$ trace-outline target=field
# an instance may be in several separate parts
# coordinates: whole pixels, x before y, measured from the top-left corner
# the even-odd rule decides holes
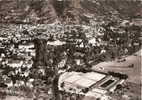
[[[125,93],[127,95],[133,99],[131,100],[141,100],[141,78],[142,80],[141,69],[142,65],[141,64],[141,52],[142,54],[141,49],[140,51],[134,54],[135,55],[128,56],[124,59],[127,60],[122,62],[117,62],[117,60],[115,61],[103,62],[98,64],[92,67],[94,68],[91,68],[95,70],[99,70],[103,71],[102,70],[106,72],[109,71],[111,71],[123,73],[128,75],[128,78],[126,82],[128,87],[128,88]],[[132,65],[132,64],[134,64],[134,66],[132,67],[128,67]]]
[[[140,51],[139,54],[136,55],[136,54],[129,56],[125,57],[127,58],[122,58],[126,60],[127,61],[118,62],[118,60],[105,62],[102,62],[98,64],[93,66],[92,69],[96,70],[100,70],[100,71],[102,70],[106,72],[109,71],[119,72],[122,73],[127,74],[129,78],[128,79],[127,81],[130,82],[138,84],[142,83],[141,82],[140,79],[141,81],[141,66],[142,68],[141,63],[141,57],[140,53],[141,53]],[[134,64],[134,65],[132,68],[131,65]]]

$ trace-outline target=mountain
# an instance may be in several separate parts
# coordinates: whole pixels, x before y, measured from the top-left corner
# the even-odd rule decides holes
[[[0,3],[0,22],[5,23],[27,23],[31,24],[36,23],[43,23],[47,24],[48,23],[52,23],[56,18],[57,17],[53,7],[48,0],[1,0]]]
[[[113,14],[119,14],[120,17],[124,19],[130,18],[141,17],[142,17],[142,4],[141,0],[83,0],[82,4],[81,2],[83,8],[88,10],[89,12],[94,13],[101,16],[107,16]]]
[[[25,23],[32,24],[37,23],[42,24],[46,24],[54,22],[57,18],[58,18],[63,22],[68,20],[65,19],[70,18],[76,21],[80,22],[84,21],[88,21],[89,20],[85,17],[91,14],[97,19],[104,18],[103,20],[110,20],[112,17],[112,20],[120,18],[121,19],[125,19],[142,18],[142,4],[140,0],[65,0],[65,2],[64,2],[61,0],[0,0],[0,22],[3,23],[17,23],[15,24],[21,23]],[[79,7],[76,6],[79,5]]]

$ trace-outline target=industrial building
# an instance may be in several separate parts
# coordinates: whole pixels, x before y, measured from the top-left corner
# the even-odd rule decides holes
[[[91,71],[93,72],[85,72],[87,73],[79,72],[66,72],[61,75],[59,79],[59,82],[58,87],[61,93],[60,96],[61,100],[99,100],[110,100],[111,97],[108,94],[107,96],[108,92],[113,92],[119,83],[120,84],[121,84],[126,80],[118,77],[116,77],[106,73]]]

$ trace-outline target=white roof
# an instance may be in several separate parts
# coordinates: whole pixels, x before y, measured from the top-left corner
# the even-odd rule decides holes
[[[59,80],[59,84],[63,82],[72,84],[72,85],[76,86],[80,86],[85,88],[89,87],[102,79],[107,75],[95,72],[82,73],[80,72],[66,72],[60,76]]]
[[[80,78],[79,80],[74,83],[82,87],[86,87],[86,88],[91,86],[92,85],[96,83],[97,82],[86,78]]]
[[[6,40],[8,38],[2,37],[0,37],[0,40]]]
[[[58,40],[57,41],[49,42],[47,42],[48,45],[52,45],[56,46],[65,44],[65,42],[62,42]]]
[[[22,66],[23,65],[23,61],[20,61],[16,63],[8,63],[8,65],[14,68],[17,67],[17,68]]]
[[[31,45],[19,45],[19,49],[26,48],[34,48],[34,44],[29,44]]]
[[[97,43],[96,38],[93,38],[89,40],[89,44],[90,43],[92,44]]]
[[[93,72],[88,73],[84,74],[85,77],[92,80],[97,82],[98,81],[99,81],[107,75],[98,73]]]
[[[74,75],[72,76],[71,76],[64,80],[66,82],[72,83],[80,79],[82,77],[78,75]]]

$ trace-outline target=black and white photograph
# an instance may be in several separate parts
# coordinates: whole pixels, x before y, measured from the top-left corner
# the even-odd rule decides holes
[[[0,100],[142,100],[141,95],[142,97],[142,63],[142,46],[142,0],[0,0]]]

